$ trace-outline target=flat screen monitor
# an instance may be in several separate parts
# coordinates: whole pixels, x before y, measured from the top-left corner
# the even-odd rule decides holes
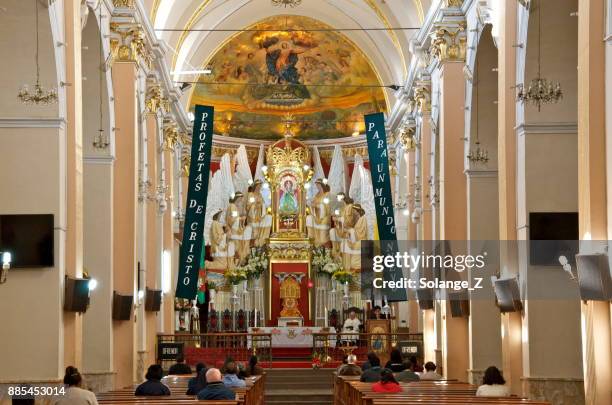
[[[575,262],[574,256],[578,253],[579,245],[578,212],[532,212],[529,214],[530,262],[531,265],[549,266],[559,266],[559,256],[565,256],[573,265]]]
[[[34,215],[0,215],[0,252],[11,252],[11,268],[19,268],[54,267],[54,216],[51,214],[36,214]]]

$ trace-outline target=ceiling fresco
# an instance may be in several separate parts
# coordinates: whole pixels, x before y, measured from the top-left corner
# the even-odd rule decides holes
[[[363,113],[386,111],[385,97],[376,74],[363,53],[341,34],[319,21],[301,16],[276,16],[258,23],[235,36],[222,46],[208,62],[206,66],[212,68],[212,74],[200,76],[199,82],[194,88],[190,102],[190,111],[197,104],[212,105],[215,109],[215,133],[227,136],[267,140],[276,139],[285,132],[286,116],[292,116],[292,129],[301,140],[324,139],[350,136],[357,131],[363,132]],[[274,31],[280,28],[288,27],[291,31]]]

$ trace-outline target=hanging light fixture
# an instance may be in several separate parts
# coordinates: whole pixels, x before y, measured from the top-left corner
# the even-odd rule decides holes
[[[475,96],[475,115],[476,122],[475,141],[474,148],[470,148],[467,158],[471,163],[480,163],[485,164],[489,161],[488,153],[488,149],[480,147],[479,136],[479,117],[478,113],[479,103],[479,96],[480,72],[480,59],[477,55],[477,61],[476,72],[474,81],[476,93]]]
[[[99,77],[99,126],[98,133],[95,135],[93,143],[94,148],[101,150],[107,149],[110,143],[108,138],[105,133],[104,129],[103,112],[103,83],[106,65],[103,56],[103,46],[102,23],[102,9],[101,7],[102,1],[100,1],[98,6],[99,18],[99,24],[98,26],[100,34],[99,51],[99,70],[100,68]]]
[[[293,8],[298,6],[301,4],[302,0],[271,0],[273,6],[281,7],[279,6],[289,7]]]
[[[555,82],[541,77],[541,28],[542,0],[540,0],[538,7],[538,68],[537,75],[529,84],[526,89],[522,84],[518,85],[518,93],[517,97],[519,101],[526,102],[536,105],[539,111],[541,111],[541,105],[544,104],[557,103],[563,96],[561,86],[559,82]]]
[[[35,54],[36,74],[36,82],[31,91],[27,84],[22,86],[18,94],[18,98],[25,104],[47,105],[56,103],[58,99],[57,91],[56,88],[46,89],[40,85],[39,47],[39,25],[38,4],[38,0],[34,0],[35,6],[36,32],[36,50]]]

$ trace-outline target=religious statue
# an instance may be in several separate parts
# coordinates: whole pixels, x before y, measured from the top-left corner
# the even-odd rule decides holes
[[[346,232],[346,236],[344,240],[343,259],[343,265],[346,270],[355,270],[360,271],[361,267],[361,240],[367,240],[367,231],[368,233],[367,220],[364,210],[359,203],[352,205],[353,216]],[[355,224],[351,226],[352,222]]]
[[[228,237],[225,227],[221,224],[220,219],[223,210],[218,210],[213,216],[210,232],[210,241],[212,261],[206,261],[206,269],[215,270],[225,270],[234,266],[234,244]]]
[[[262,184],[261,180],[255,180],[255,182],[248,187],[248,191],[246,205],[247,224],[251,226],[252,234],[252,244],[259,247],[263,245],[266,242],[260,238],[264,224],[263,221],[265,214],[265,210],[264,201],[260,191],[261,184]]]
[[[300,284],[294,277],[286,276],[280,285],[280,297],[282,300],[282,309],[280,313],[280,317],[303,317],[298,308],[299,300],[301,295]]]
[[[246,258],[250,250],[251,227],[245,225],[246,217],[242,213],[239,207],[242,201],[243,195],[241,192],[236,192],[233,197],[230,197],[226,213],[226,224],[229,228],[231,238],[235,245],[238,261],[241,262]]]
[[[336,197],[336,201],[333,207],[332,218],[334,227],[330,229],[330,239],[332,243],[332,256],[336,258],[340,257],[342,243],[343,239],[342,229],[344,210],[346,206],[346,197],[344,192],[339,192]]]
[[[279,210],[281,213],[288,214],[295,214],[298,210],[298,206],[297,199],[295,195],[294,187],[293,183],[290,179],[286,179],[282,185],[282,194],[280,199]]]
[[[336,255],[344,264],[347,246],[348,230],[352,227],[355,222],[355,214],[353,210],[354,202],[352,198],[348,196],[344,196],[344,203],[342,209],[338,209],[338,215],[336,225],[334,229],[333,238],[339,242],[339,249]]]
[[[311,204],[310,210],[311,214],[307,221],[310,226],[309,235],[312,235],[314,246],[317,247],[328,245],[330,240],[331,210],[329,195],[329,186],[324,183],[322,179],[318,179],[314,182],[319,191],[315,196]]]

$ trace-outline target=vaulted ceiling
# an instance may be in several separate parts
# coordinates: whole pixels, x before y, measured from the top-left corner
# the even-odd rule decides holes
[[[406,77],[407,65],[410,57],[409,42],[416,30],[398,30],[397,28],[419,28],[432,0],[302,0],[300,5],[293,7],[274,6],[272,0],[145,0],[158,36],[169,45],[168,64],[174,72],[198,69],[209,63],[217,51],[239,33],[231,30],[244,29],[262,21],[275,21],[271,17],[278,16],[279,27],[284,20],[281,16],[301,16],[310,18],[329,27],[350,30],[341,32],[368,60],[380,83],[384,85],[402,85]],[[396,102],[394,91],[384,87],[387,111],[392,110]],[[177,81],[197,81],[198,76],[174,73],[173,79]],[[187,109],[192,95],[190,91],[183,101]]]

